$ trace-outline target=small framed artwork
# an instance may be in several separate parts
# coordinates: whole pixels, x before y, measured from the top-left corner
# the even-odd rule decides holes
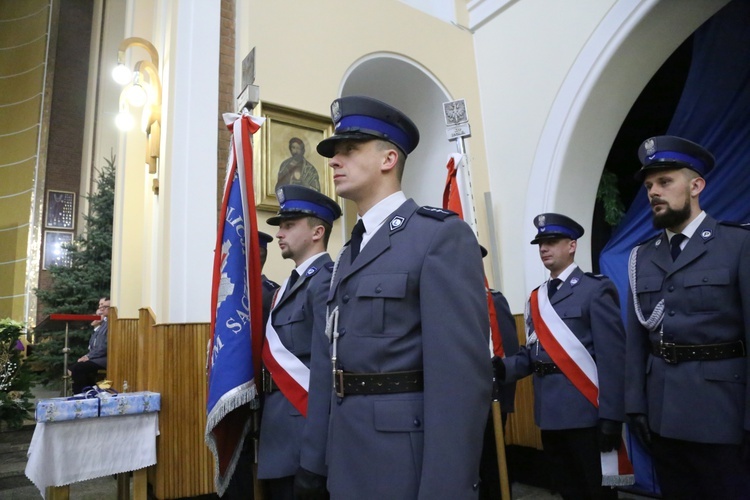
[[[332,134],[333,127],[330,117],[303,112],[263,102],[255,111],[267,119],[260,130],[260,147],[255,147],[254,170],[256,193],[256,204],[259,208],[274,211],[279,206],[275,193],[278,186],[289,184],[302,185],[316,190],[336,200],[332,176],[328,170],[328,159],[319,155],[316,150],[317,144]]]
[[[43,269],[47,270],[53,266],[70,266],[71,262],[67,250],[62,246],[73,242],[74,232],[54,231],[45,231],[44,244]]]
[[[75,193],[63,191],[54,191],[50,190],[47,193],[45,223],[45,227],[50,228],[73,230],[75,225]]]

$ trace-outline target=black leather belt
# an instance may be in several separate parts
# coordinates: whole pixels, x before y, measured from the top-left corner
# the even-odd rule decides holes
[[[424,391],[423,371],[419,370],[384,373],[348,373],[341,370],[336,370],[334,376],[334,383],[336,395],[341,398],[347,395],[365,395],[388,394]]]
[[[560,369],[555,363],[545,362],[540,362],[538,361],[533,363],[533,371],[536,375],[543,376],[553,374],[559,374],[563,372]]]
[[[746,355],[745,343],[741,340],[733,342],[716,344],[692,345],[682,345],[664,342],[652,343],[651,348],[652,354],[663,359],[670,364],[674,364],[686,361],[696,361],[717,360],[741,357]]]
[[[270,373],[264,368],[262,370],[262,388],[263,392],[267,393],[271,393],[279,390]]]

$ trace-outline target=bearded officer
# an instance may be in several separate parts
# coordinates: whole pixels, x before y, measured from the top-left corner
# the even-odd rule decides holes
[[[750,231],[736,225],[718,222],[700,208],[699,196],[707,184],[704,177],[714,166],[714,157],[700,145],[679,137],[661,136],[648,139],[638,148],[642,167],[635,177],[644,184],[652,207],[653,225],[661,231],[656,237],[635,248],[630,257],[630,289],[628,315],[626,410],[630,418],[630,426],[644,446],[651,449],[658,478],[664,498],[750,498],[750,366],[747,353],[750,340]]]
[[[276,189],[280,206],[278,214],[268,219],[267,224],[280,227],[276,235],[283,258],[293,260],[296,267],[276,295],[267,326],[263,357],[264,366],[263,387],[265,394],[259,445],[258,477],[266,480],[270,499],[327,498],[325,486],[325,448],[331,381],[330,359],[328,355],[328,342],[325,336],[325,306],[333,263],[326,251],[333,223],[341,214],[341,209],[335,201],[312,189],[303,186],[287,185]],[[303,390],[305,376],[310,382]]]
[[[414,123],[401,111],[383,102],[361,95],[336,99],[331,106],[335,134],[318,144],[317,151],[329,160],[337,195],[355,202],[359,218],[350,241],[339,256],[328,299],[335,385],[328,442],[328,487],[334,499],[476,498],[482,437],[490,405],[492,369],[488,351],[489,324],[480,247],[470,227],[452,212],[418,205],[400,190],[406,156],[416,148],[420,136]]]

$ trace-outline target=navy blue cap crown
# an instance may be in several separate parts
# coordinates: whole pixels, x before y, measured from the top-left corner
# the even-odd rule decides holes
[[[273,237],[270,235],[264,232],[258,231],[259,246],[262,248],[267,248],[267,244],[273,241]]]
[[[543,240],[566,238],[576,240],[585,234],[583,227],[572,219],[564,215],[555,213],[544,213],[535,217],[534,224],[538,231],[537,236],[529,243],[536,244]]]
[[[408,155],[417,147],[419,140],[419,132],[413,121],[399,110],[379,100],[364,96],[348,96],[334,100],[331,106],[331,115],[334,126],[334,134],[320,142],[317,146],[318,154],[331,159],[334,155],[334,148],[337,141],[342,140],[366,140],[381,139],[391,142]]]
[[[340,217],[342,213],[341,207],[335,201],[321,193],[313,189],[304,186],[296,185],[283,185],[276,189],[276,195],[279,202],[279,210],[277,214],[266,220],[268,224],[278,226],[283,219],[298,218],[308,216],[313,216],[319,218],[332,225],[334,220]]]
[[[692,170],[703,176],[713,169],[715,162],[713,155],[700,145],[686,139],[674,136],[656,136],[645,140],[639,148],[638,154],[642,167],[634,177],[641,183],[647,174],[654,171],[687,168]]]

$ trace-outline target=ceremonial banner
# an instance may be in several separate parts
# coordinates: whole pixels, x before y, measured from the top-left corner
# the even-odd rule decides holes
[[[465,221],[470,224],[475,233],[477,233],[473,205],[470,200],[470,195],[463,171],[467,168],[462,154],[451,154],[446,167],[448,171],[443,196],[443,208],[455,212]],[[490,319],[491,335],[491,347],[492,354],[501,357],[505,356],[502,341],[501,333],[498,326],[496,309],[485,275],[485,286]]]
[[[538,293],[541,287],[534,290],[531,295],[529,308],[535,332],[540,342],[553,361],[576,388],[594,407],[599,408],[599,387],[597,367],[595,361],[585,347],[559,316],[549,301],[546,285],[542,293]],[[602,479],[602,486],[621,486],[632,485],[635,481],[633,468],[628,456],[628,451],[624,439],[621,440],[619,449],[601,453]]]
[[[256,382],[259,378],[262,331],[262,304],[261,271],[253,185],[253,159],[251,137],[260,127],[262,120],[252,117],[246,111],[241,115],[224,113],[225,122],[232,133],[224,194],[220,212],[214,258],[211,310],[211,334],[207,355],[208,386],[206,434],[205,439],[215,458],[215,487],[220,496],[224,493],[232,476],[250,424],[250,402],[257,394]]]

